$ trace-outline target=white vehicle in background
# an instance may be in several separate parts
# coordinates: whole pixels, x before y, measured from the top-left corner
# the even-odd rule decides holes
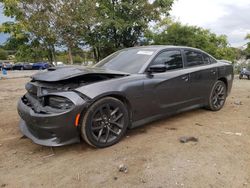
[[[92,61],[85,61],[87,62],[82,62],[82,65],[85,66],[90,66],[94,65],[94,62]]]
[[[59,61],[60,62],[53,62],[51,63],[55,66],[64,66],[65,64],[64,63]]]

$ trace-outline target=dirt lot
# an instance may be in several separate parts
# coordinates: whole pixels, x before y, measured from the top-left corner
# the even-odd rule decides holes
[[[3,79],[15,79],[24,78],[28,78],[35,73],[40,72],[44,71],[43,70],[39,71],[40,70],[26,70],[18,71],[20,70],[15,70],[13,71],[7,71],[7,75],[5,75],[1,74],[1,71],[0,74],[0,80]]]
[[[235,80],[232,92],[228,99],[224,108],[219,112],[212,112],[201,109],[185,113],[153,123],[137,129],[129,131],[126,137],[117,145],[104,149],[95,149],[84,143],[63,147],[55,148],[45,147],[34,144],[28,139],[23,139],[18,127],[19,118],[16,109],[16,104],[19,97],[25,92],[24,84],[29,78],[20,78],[16,79],[0,80],[0,187],[7,187],[250,187],[250,80]],[[194,136],[198,138],[199,142],[179,143],[178,138],[182,136]],[[125,164],[129,168],[127,173],[119,172],[117,167],[121,164]]]

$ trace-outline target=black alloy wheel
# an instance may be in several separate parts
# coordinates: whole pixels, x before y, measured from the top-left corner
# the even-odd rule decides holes
[[[227,93],[226,95],[227,89],[225,83],[222,81],[217,81],[214,85],[212,90],[210,94],[209,101],[209,103],[208,108],[213,111],[217,111],[221,109],[224,105],[226,100]]]
[[[85,141],[91,145],[95,147],[101,148],[110,146],[118,142],[122,138],[126,131],[128,126],[129,120],[128,112],[126,106],[119,100],[115,98],[111,97],[107,97],[102,99],[101,99],[93,104],[87,111],[84,116],[84,117],[81,129],[82,136]]]

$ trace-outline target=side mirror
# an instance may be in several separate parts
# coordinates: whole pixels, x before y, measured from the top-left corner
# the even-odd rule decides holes
[[[152,65],[148,68],[148,72],[151,73],[159,73],[166,72],[167,69],[166,65],[162,64],[158,64],[156,65]]]

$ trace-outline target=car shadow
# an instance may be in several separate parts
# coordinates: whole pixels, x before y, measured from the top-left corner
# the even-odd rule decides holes
[[[201,108],[200,109],[196,109],[185,112],[179,113],[171,116],[163,117],[157,120],[150,122],[138,127],[134,128],[128,130],[127,135],[132,137],[140,134],[144,134],[150,132],[150,129],[157,127],[163,127],[168,130],[177,130],[181,127],[186,125],[178,124],[180,125],[176,126],[168,125],[175,121],[177,122],[180,118],[187,118],[191,117],[195,115],[201,114],[208,111],[208,110]]]

